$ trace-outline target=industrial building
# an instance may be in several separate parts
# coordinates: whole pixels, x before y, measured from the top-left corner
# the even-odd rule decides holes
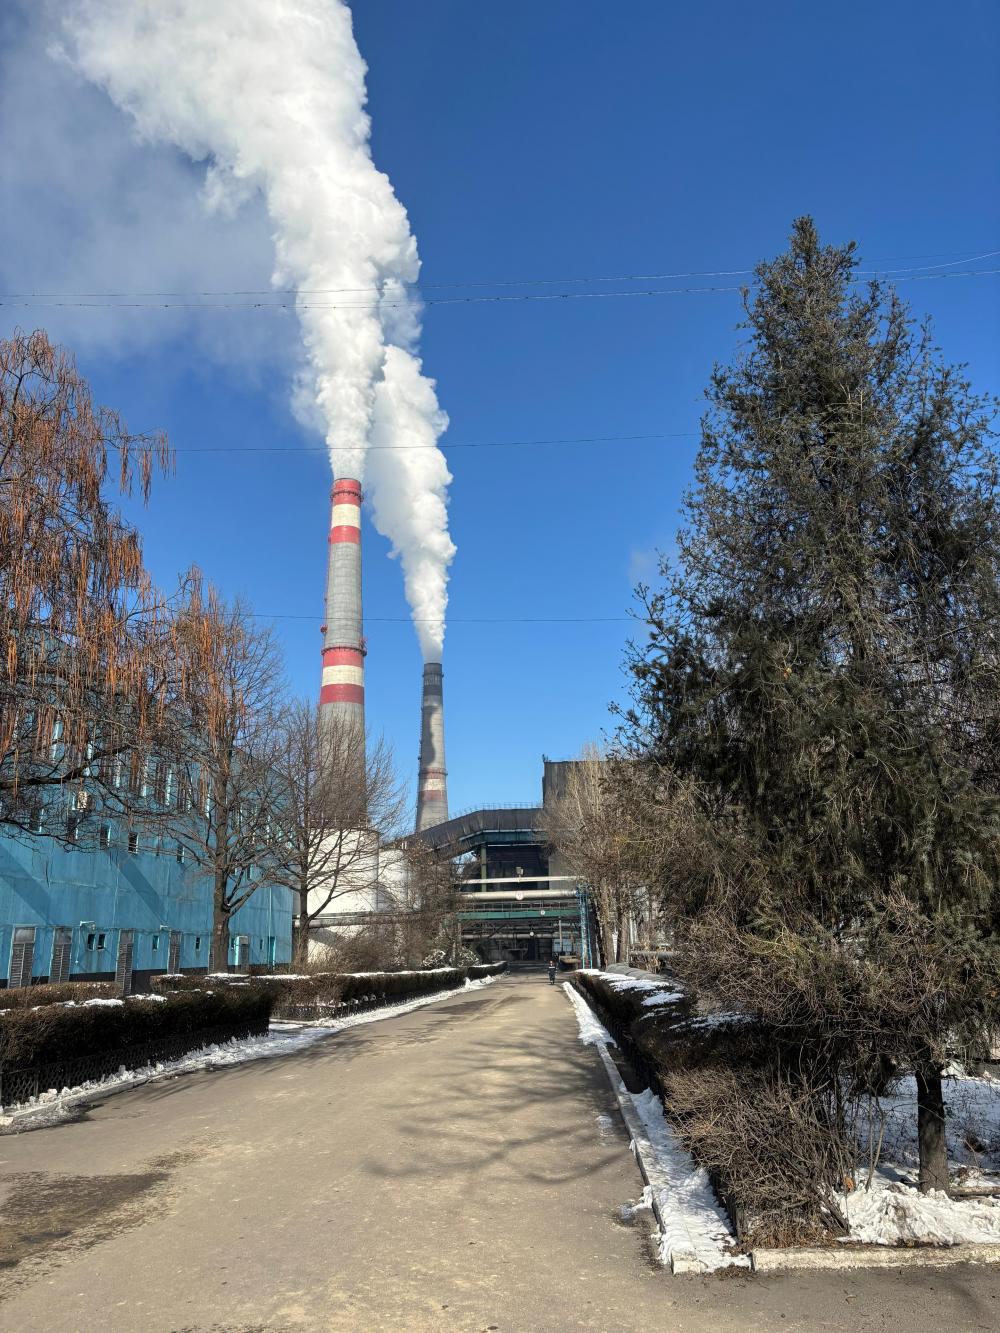
[[[418,836],[440,855],[455,859],[463,943],[488,961],[541,962],[552,956],[573,955],[588,965],[593,961],[594,922],[587,887],[571,874],[549,847],[545,830],[545,802],[559,794],[568,764],[544,759],[542,804],[537,806],[496,806],[474,809],[419,831]]]
[[[103,826],[97,846],[65,845],[47,836],[0,834],[0,985],[18,986],[43,981],[117,979],[126,989],[143,990],[154,972],[209,970],[212,935],[212,879],[189,862],[178,843],[110,825]],[[288,889],[262,884],[231,919],[230,963],[239,967],[287,963],[291,957],[292,895]]]

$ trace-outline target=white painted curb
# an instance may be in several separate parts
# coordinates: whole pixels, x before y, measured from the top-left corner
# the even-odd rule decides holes
[[[803,1270],[838,1270],[916,1267],[945,1267],[964,1263],[995,1264],[1000,1262],[1000,1245],[988,1243],[963,1243],[950,1246],[936,1246],[924,1245],[912,1247],[863,1245],[754,1250],[751,1255],[754,1270],[763,1273]]]
[[[644,1125],[609,1053],[605,1041],[590,1043],[597,1049],[631,1139],[631,1146],[644,1182],[650,1187],[652,1208],[665,1243],[672,1274],[712,1272],[700,1259],[683,1217],[664,1215],[660,1206],[661,1191],[671,1192],[672,1184],[660,1167],[655,1149],[650,1142]],[[589,1017],[597,1017],[572,985],[564,982],[563,989],[574,1008]]]

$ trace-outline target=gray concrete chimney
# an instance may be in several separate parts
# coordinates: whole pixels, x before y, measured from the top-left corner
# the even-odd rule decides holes
[[[421,831],[448,819],[447,780],[445,760],[443,706],[443,672],[441,663],[428,663],[424,665],[421,718],[421,732],[416,817],[416,832]]]

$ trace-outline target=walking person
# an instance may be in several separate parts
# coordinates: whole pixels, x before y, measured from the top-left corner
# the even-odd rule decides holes
[[[551,956],[548,965],[548,977],[550,985],[554,985],[555,981],[557,965],[557,960]]]

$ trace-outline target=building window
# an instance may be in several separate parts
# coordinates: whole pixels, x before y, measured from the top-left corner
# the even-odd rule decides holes
[[[100,826],[98,836],[98,843],[100,848],[107,849],[111,843],[111,828],[110,824],[105,823]]]
[[[137,853],[139,850],[139,834],[135,831],[130,831],[128,835],[128,851],[131,853]]]
[[[35,927],[14,927],[8,985],[12,988],[30,987],[31,981],[36,931]]]
[[[77,842],[81,819],[77,813],[71,813],[67,820],[67,839],[72,842]]]
[[[194,948],[196,952],[200,952],[202,943],[202,939],[201,936],[195,936],[194,944]]]
[[[152,940],[152,952],[158,952],[160,945],[160,937],[157,935],[153,935]]]
[[[106,947],[106,932],[89,932],[87,936],[86,947],[88,951],[103,951]]]
[[[185,849],[183,844],[178,843],[176,849],[176,862],[183,865],[185,858]]]

